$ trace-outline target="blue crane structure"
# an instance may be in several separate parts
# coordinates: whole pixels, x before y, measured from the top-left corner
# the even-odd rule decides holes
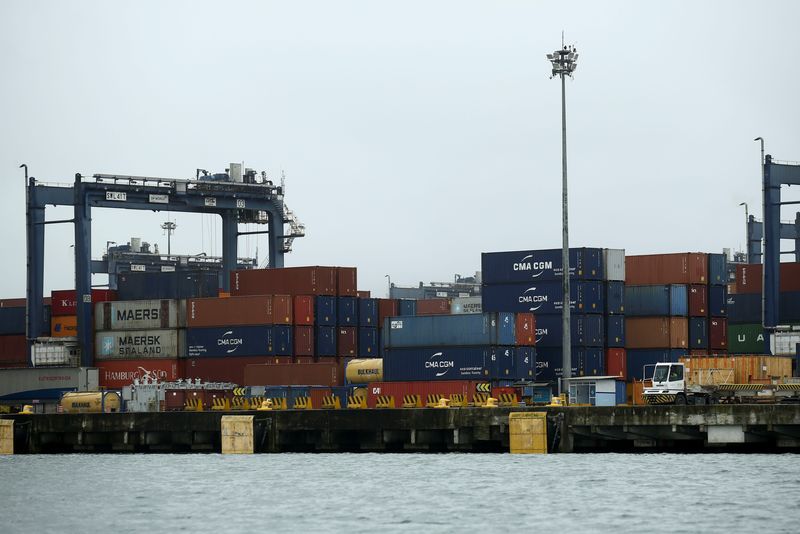
[[[73,186],[38,183],[35,178],[29,177],[25,165],[26,197],[27,270],[27,336],[29,352],[34,339],[43,336],[42,327],[44,315],[43,293],[45,225],[60,223],[74,223],[75,237],[75,271],[77,300],[77,334],[82,366],[91,367],[93,359],[91,274],[93,270],[91,255],[91,211],[93,207],[106,208],[203,213],[219,215],[222,220],[222,290],[229,290],[230,272],[237,267],[238,236],[253,234],[268,234],[269,250],[268,267],[283,267],[285,253],[290,251],[293,239],[304,235],[305,229],[284,203],[284,185],[276,186],[262,172],[261,179],[250,168],[242,175],[241,164],[231,164],[230,173],[209,174],[199,169],[195,180],[100,174],[86,177],[76,173]],[[48,204],[74,206],[74,219],[45,221],[45,208]],[[239,232],[238,223],[254,223],[267,225],[266,231]],[[290,231],[284,236],[284,224],[289,224]]]
[[[762,263],[762,241],[764,237],[763,224],[761,221],[757,221],[753,215],[750,215],[747,223],[747,234],[748,238],[747,247],[747,263]],[[800,212],[797,212],[794,223],[781,222],[779,226],[779,235],[781,240],[793,240],[795,244],[794,252],[795,262],[800,262]],[[790,251],[785,253],[792,253]]]

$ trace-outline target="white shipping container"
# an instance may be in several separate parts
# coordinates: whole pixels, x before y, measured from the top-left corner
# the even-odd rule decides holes
[[[97,332],[95,336],[95,356],[97,360],[142,359],[164,359],[185,357],[185,330],[169,329],[160,329],[158,330],[107,331]]]
[[[135,301],[104,302],[95,304],[95,330],[138,330],[182,328],[186,326],[185,300],[141,300]]]
[[[625,281],[625,249],[603,249],[603,262],[604,276],[606,281]]]
[[[479,296],[475,297],[463,297],[453,298],[451,302],[451,314],[480,313],[482,313],[482,298]]]
[[[797,345],[800,344],[800,332],[777,332],[771,335],[770,340],[771,351],[774,356],[795,356],[797,352]]]
[[[80,358],[80,352],[76,341],[61,342],[53,341],[54,342],[33,343],[31,353],[32,364],[34,367],[51,366],[63,366],[78,365]]]

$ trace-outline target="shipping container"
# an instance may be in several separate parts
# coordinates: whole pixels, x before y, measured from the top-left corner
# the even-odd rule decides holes
[[[651,379],[654,368],[654,364],[662,362],[678,362],[679,358],[685,357],[687,353],[687,349],[626,349],[628,379],[640,381],[644,378]],[[647,377],[644,373],[645,366],[647,366],[646,371]]]
[[[77,316],[53,316],[51,319],[51,324],[50,337],[77,337]]]
[[[472,297],[460,297],[451,299],[450,314],[459,314],[482,313],[481,296],[474,296]]]
[[[625,293],[626,315],[633,317],[650,316],[686,316],[688,312],[688,299],[687,286],[680,284],[671,284],[673,285],[625,286]]]
[[[708,336],[709,346],[712,350],[727,350],[728,347],[727,342],[727,320],[723,318],[712,318],[709,322]]]
[[[294,341],[293,345],[294,349],[294,356],[313,356],[315,344],[314,335],[314,327],[306,325],[297,325],[293,327],[294,335]]]
[[[38,338],[36,342],[31,345],[31,362],[34,367],[45,366],[77,366],[80,360],[80,351],[78,347],[77,338],[73,337],[67,338]]]
[[[176,271],[172,272],[129,272],[117,275],[117,298],[122,301],[164,299],[170,300],[179,299],[217,297],[219,290],[219,274],[215,271]]]
[[[368,359],[352,359],[347,361],[345,365],[345,377],[348,384],[363,384],[371,382],[383,380],[383,360],[380,358],[372,358]]]
[[[357,298],[362,299],[367,299],[371,298],[371,291],[367,290],[357,290],[356,294]]]
[[[344,357],[356,357],[358,349],[357,336],[357,327],[337,327],[337,356]]]
[[[239,326],[245,326],[268,325],[273,323],[273,307],[272,296],[266,295],[250,296],[219,298],[187,299],[186,304],[186,325],[191,328],[202,327],[213,327],[234,325]],[[129,303],[118,303],[123,306]]]
[[[773,332],[770,336],[770,345],[772,355],[794,356],[798,356],[800,345],[800,331],[781,331],[777,332]]]
[[[137,301],[123,301],[99,303],[95,305],[95,330],[141,330],[183,328],[186,324],[186,305],[184,300],[139,300]]]
[[[796,324],[800,323],[800,292],[781,292],[779,296],[779,323],[784,324]]]
[[[674,253],[672,254],[665,254],[626,256],[626,284],[633,285],[674,284],[708,284],[708,270],[707,255],[703,253]]]
[[[625,317],[621,315],[614,316],[605,316],[605,346],[612,348],[624,348],[626,339],[625,332]]]
[[[386,317],[392,317],[400,315],[398,301],[395,299],[378,299],[378,321],[377,325],[381,329]]]
[[[761,264],[736,265],[736,292],[740,294],[744,293],[746,294],[761,293],[763,280],[762,279],[763,273]],[[785,262],[780,264],[779,271],[779,284],[781,292],[800,292],[800,263],[794,262]]]
[[[529,346],[517,346],[515,349],[516,365],[515,363],[516,375],[514,378],[520,380],[535,380],[536,374],[536,348]]]
[[[52,316],[73,316],[77,315],[77,303],[76,290],[55,290],[51,292]],[[92,303],[112,301],[117,299],[116,291],[105,289],[91,289],[91,299]]]
[[[607,348],[605,351],[605,373],[609,376],[619,377],[624,380],[627,380],[627,356],[625,348]]]
[[[482,253],[482,281],[484,285],[516,283],[526,283],[548,281],[557,281],[562,279],[563,267],[562,249],[548,249],[544,250],[536,250]],[[569,252],[570,278],[578,280],[604,280],[602,249],[594,248],[571,248]]]
[[[239,385],[245,385],[245,372],[248,366],[272,364],[276,361],[286,361],[273,356],[228,356],[224,357],[211,357],[189,358],[180,361],[185,365],[183,371],[187,379],[199,379],[206,382],[229,382]]]
[[[416,315],[420,316],[425,315],[445,315],[450,314],[451,303],[449,299],[441,298],[436,298],[432,299],[425,299],[417,300],[416,307]]]
[[[713,285],[708,287],[708,303],[709,315],[712,317],[727,317],[727,286],[723,285]]]
[[[343,384],[344,375],[342,365],[336,361],[307,364],[251,364],[244,367],[244,386],[298,385],[339,386]]]
[[[337,331],[336,327],[330,326],[316,326],[314,338],[315,344],[315,354],[319,357],[337,356]]]
[[[624,282],[618,281],[610,281],[604,283],[605,295],[604,293],[605,309],[605,313],[609,315],[621,315],[625,313],[625,287]]]
[[[626,337],[626,349],[638,349],[653,348],[657,349],[670,348],[688,348],[688,320],[684,317],[626,317],[625,331]]]
[[[26,338],[24,334],[15,334],[11,335],[0,335],[0,366],[4,367],[15,366],[24,366],[28,364],[28,354]]]
[[[336,267],[337,285],[337,296],[348,296],[357,297],[357,269],[354,267]]]
[[[709,346],[709,339],[708,330],[709,326],[708,321],[705,317],[690,317],[688,321],[689,329],[689,349],[707,349]]]
[[[760,293],[737,293],[735,294],[729,294],[727,300],[727,313],[728,319],[731,324],[745,324],[762,323],[762,312],[761,307],[762,301],[762,297]]]
[[[358,312],[357,299],[354,297],[337,297],[337,326],[349,326],[353,327],[358,326]]]
[[[293,323],[296,325],[305,325],[309,326],[314,325],[314,320],[315,314],[314,307],[315,297],[307,295],[296,295],[293,300],[293,310],[294,318]]]
[[[604,376],[604,353],[602,348],[573,347],[571,349],[572,376]],[[545,348],[537,348],[536,355],[536,382],[555,382],[563,377],[563,355],[561,347],[547,347]]]
[[[704,317],[709,314],[708,299],[708,290],[709,286],[694,284],[689,286],[688,293],[688,313],[690,317]]]
[[[534,313],[517,313],[515,316],[515,335],[516,345],[521,346],[534,346],[536,341],[536,325]]]
[[[738,355],[734,356],[717,356],[680,358],[687,368],[687,374],[695,373],[702,369],[711,369],[720,370],[717,374],[720,383],[730,383],[741,384],[769,382],[773,379],[779,379],[781,382],[792,375],[792,364],[793,358],[782,356],[756,355]],[[726,374],[725,370],[730,370]]]
[[[293,355],[293,333],[291,325],[273,325],[274,355],[279,356],[289,356]]]
[[[727,255],[723,254],[710,253],[708,256],[708,283],[712,285],[723,285],[729,282],[727,260]]]
[[[314,309],[315,313],[315,325],[320,326],[336,326],[337,320],[336,312],[337,304],[337,299],[333,296],[316,296],[315,299]]]
[[[133,384],[136,379],[141,383],[147,381],[170,382],[184,378],[183,367],[183,361],[175,359],[143,359],[139,360],[118,360],[100,361],[96,363],[99,373],[99,384],[101,388],[112,389],[119,389]]]
[[[0,372],[0,401],[28,402],[45,401],[58,401],[63,394],[69,391],[95,391],[98,387],[98,372],[96,368],[76,367],[44,367],[42,368],[6,369]]]
[[[478,389],[486,388],[487,382],[476,380],[438,380],[434,381],[416,381],[370,382],[367,387],[367,406],[374,409],[379,396],[394,398],[395,407],[401,407],[405,396],[418,396],[423,407],[426,405],[429,397],[442,396],[449,399],[452,395],[462,395],[467,402],[474,403],[474,396]]]
[[[187,356],[192,357],[262,356],[275,354],[276,344],[273,326],[231,326],[226,327],[191,328],[186,330]]]
[[[379,348],[379,336],[377,328],[369,327],[358,327],[358,357],[363,358],[371,358],[380,357]]]
[[[513,313],[487,313],[480,314],[440,315],[388,318],[383,328],[383,343],[386,348],[490,345],[516,345],[515,318]]]
[[[625,282],[625,249],[603,249],[603,266],[604,280],[609,281]]]
[[[333,296],[337,295],[337,268],[333,267],[312,266],[308,267],[294,267],[240,270],[231,272],[231,295],[258,295],[277,294],[300,295],[326,295]]]
[[[279,363],[298,363],[302,364],[315,363],[315,357],[311,356],[295,356],[293,357],[279,357],[282,358],[286,358],[289,360],[284,362]]]
[[[398,299],[398,316],[416,316],[416,307],[417,301],[410,299]]]
[[[422,348],[387,348],[384,355],[384,375],[386,381],[436,380],[497,379],[514,377],[516,373],[514,366],[516,362],[514,347],[484,347],[444,347]]]
[[[600,315],[584,315],[572,314],[570,324],[572,345],[579,346],[602,347],[605,341],[604,330],[604,317]],[[536,316],[536,347],[561,347],[563,339],[563,324],[561,315],[543,314]]]
[[[766,348],[766,339],[764,330],[761,324],[732,324],[728,325],[728,351],[732,354],[761,354],[765,352]]]
[[[289,295],[273,295],[272,299],[273,317],[273,324],[278,325],[291,325],[293,320],[293,311],[292,307],[293,297]]]
[[[9,335],[26,334],[26,307],[5,307],[0,309],[0,335]],[[51,329],[51,309],[49,305],[43,306],[43,316],[40,328],[43,335],[48,335]]]
[[[485,312],[532,312],[538,314],[549,314],[560,313],[563,307],[563,290],[561,282],[535,282],[527,284],[516,284],[486,285],[482,287],[482,306]],[[576,281],[570,284],[571,302],[571,309],[578,313],[601,313],[604,309],[603,282],[589,281]]]
[[[132,359],[166,359],[182,357],[186,356],[186,338],[184,330],[168,329],[155,329],[151,330],[111,331],[100,331],[95,334],[95,360]]]
[[[378,318],[378,306],[377,299],[367,298],[358,298],[358,323],[360,327],[379,327]]]

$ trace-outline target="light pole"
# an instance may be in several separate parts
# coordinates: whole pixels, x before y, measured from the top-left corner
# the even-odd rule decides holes
[[[386,274],[385,277],[388,281],[389,292],[388,293],[388,298],[391,298],[391,279],[389,274]]]
[[[552,64],[552,70],[551,79],[557,76],[561,78],[562,113],[562,253],[562,276],[563,284],[562,313],[562,361],[563,379],[558,392],[566,391],[569,395],[569,380],[571,376],[571,333],[570,310],[571,301],[570,284],[568,221],[567,153],[566,130],[565,76],[571,76],[577,65],[578,54],[574,46],[564,46],[562,41],[562,48],[555,51],[551,54],[547,54],[547,58]]]
[[[167,233],[168,241],[168,256],[171,255],[171,235],[175,230],[177,226],[175,222],[167,221],[160,226]]]

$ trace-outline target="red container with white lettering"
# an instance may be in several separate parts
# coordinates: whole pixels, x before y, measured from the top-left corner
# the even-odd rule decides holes
[[[174,359],[141,359],[137,360],[112,360],[96,361],[95,365],[99,372],[99,384],[101,388],[112,389],[120,389],[125,386],[131,385],[135,381],[156,380],[160,382],[173,381],[183,377],[182,369],[183,365],[182,361]]]
[[[77,295],[76,290],[53,290],[51,296],[52,316],[73,316],[77,315]],[[116,291],[105,289],[92,289],[91,294],[92,304],[99,302],[107,302],[117,300]]]

